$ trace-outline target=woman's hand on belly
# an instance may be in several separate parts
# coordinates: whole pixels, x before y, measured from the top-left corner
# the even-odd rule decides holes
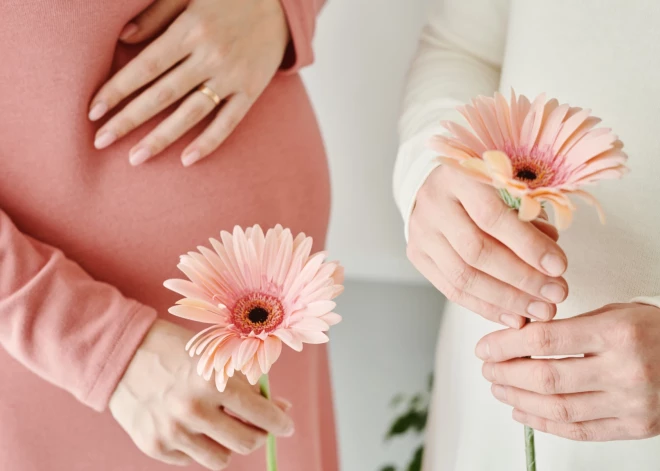
[[[484,360],[483,373],[486,379],[493,383],[492,392],[497,399],[513,407],[513,419],[540,431],[575,440],[591,441],[627,440],[649,438],[660,434],[660,308],[638,304],[607,305],[596,311],[572,318],[543,323],[532,323],[519,330],[508,329],[485,336],[477,346],[477,356]],[[530,359],[529,356],[582,356],[557,359]]]
[[[91,120],[97,120],[116,107],[135,91],[155,81],[99,129],[95,138],[96,148],[106,148],[169,106],[188,95],[174,112],[129,151],[129,161],[134,165],[139,165],[165,149],[218,107],[217,115],[209,125],[182,153],[183,165],[188,166],[211,153],[229,136],[270,82],[282,62],[289,39],[287,22],[279,0],[158,0],[127,26],[122,35],[123,41],[134,43],[148,38],[171,22],[170,26],[135,58],[106,83],[92,100],[89,115]]]
[[[161,320],[156,322],[137,351],[124,376],[111,397],[109,408],[113,416],[142,451],[151,457],[169,464],[183,465],[195,462],[213,471],[227,468],[231,453],[251,454],[265,443],[268,432],[281,436],[290,436],[293,432],[293,421],[283,410],[287,408],[283,400],[278,406],[265,398],[239,374],[230,379],[224,392],[220,393],[213,382],[206,381],[195,372],[195,364],[183,348],[193,334],[186,329]]]
[[[557,244],[558,233],[554,227],[540,220],[529,223],[520,221],[515,213],[504,204],[493,189],[461,174],[451,167],[441,166],[432,172],[418,194],[416,204],[411,217],[407,254],[414,266],[449,299],[490,320],[510,327],[521,328],[525,317],[543,321],[552,319],[556,312],[556,303],[563,301],[568,293],[567,283],[561,276],[566,268],[566,256]]]

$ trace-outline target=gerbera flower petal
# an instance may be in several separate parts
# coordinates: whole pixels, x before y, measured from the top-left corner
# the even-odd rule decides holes
[[[179,294],[188,298],[198,299],[203,300],[208,302],[212,302],[212,298],[208,294],[208,292],[190,281],[178,279],[169,279],[164,282],[165,287]]]
[[[442,156],[448,157],[457,160],[471,159],[472,155],[463,151],[463,150],[451,145],[447,143],[443,136],[437,135],[439,136],[433,136],[429,141],[429,147],[433,150],[437,152]]]
[[[541,203],[537,200],[531,197],[527,196],[522,196],[521,200],[519,212],[519,216],[520,220],[525,221],[531,221],[537,218],[541,212],[542,208]]]
[[[295,336],[291,330],[285,329],[279,329],[272,334],[278,338],[284,343],[294,350],[299,352],[302,351],[303,346],[303,342],[299,337]]]
[[[254,357],[262,341],[256,338],[244,338],[238,350],[235,360],[236,364],[236,368],[242,370],[247,362],[253,357]]]
[[[341,315],[338,314],[333,312],[324,315],[318,318],[325,322],[330,326],[332,326],[338,324],[342,319]]]
[[[443,121],[441,124],[454,135],[457,136],[457,141],[461,143],[473,153],[472,157],[477,157],[487,150],[486,146],[475,136],[468,130],[464,127],[457,123],[449,121]],[[458,147],[461,151],[466,152],[465,147]],[[444,143],[451,143],[445,140]],[[443,137],[442,135],[437,137]]]
[[[256,385],[259,379],[265,372],[263,372],[259,364],[259,363],[254,356],[245,366],[242,371],[245,375],[251,385]]]
[[[196,308],[191,306],[179,305],[169,307],[168,311],[169,313],[178,317],[198,322],[210,324],[223,325],[227,325],[227,320],[226,316],[218,314],[217,312],[212,312],[208,310]]]
[[[259,365],[264,374],[268,373],[271,367],[277,360],[281,354],[282,346],[282,341],[278,338],[273,336],[269,336],[264,339],[263,343],[258,350],[257,355]]]
[[[290,328],[296,330],[315,331],[319,331],[319,332],[328,330],[328,324],[321,320],[316,317],[302,316],[298,317],[292,317],[292,320],[290,324]]]
[[[306,330],[299,330],[297,329],[293,331],[293,336],[297,338],[300,342],[304,343],[313,344],[318,344],[327,343],[329,340],[328,336],[323,332],[318,331]]]
[[[490,168],[487,174],[496,173],[502,175],[508,179],[513,178],[513,169],[510,158],[503,152],[499,151],[488,151],[483,154],[483,159]],[[476,163],[479,160],[475,160]]]

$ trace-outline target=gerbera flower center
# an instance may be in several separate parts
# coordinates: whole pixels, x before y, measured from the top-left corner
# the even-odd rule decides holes
[[[284,309],[281,302],[277,297],[265,293],[254,292],[243,297],[238,300],[232,310],[233,320],[234,325],[244,334],[249,334],[252,332],[259,334],[264,331],[271,332],[282,323],[284,316]]]
[[[533,170],[527,169],[519,169],[516,175],[516,178],[520,180],[529,180],[531,181],[536,180],[537,176],[535,172]]]
[[[514,178],[527,184],[529,188],[533,189],[549,185],[552,181],[555,173],[552,167],[544,159],[538,159],[528,156],[523,157],[516,157],[512,158],[513,172]]]
[[[248,314],[248,319],[252,322],[256,324],[261,324],[265,323],[268,319],[269,314],[267,310],[261,307],[254,307]]]

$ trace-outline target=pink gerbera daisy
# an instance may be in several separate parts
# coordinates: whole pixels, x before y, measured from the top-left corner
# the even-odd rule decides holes
[[[439,135],[433,137],[430,144],[433,149],[441,154],[440,159],[443,163],[460,169],[499,189],[509,204],[519,210],[519,218],[527,221],[535,219],[541,211],[543,202],[547,202],[553,207],[558,229],[569,226],[575,208],[568,196],[577,195],[596,207],[603,221],[602,210],[593,196],[579,189],[582,185],[604,179],[620,178],[627,170],[625,163],[628,156],[622,151],[623,143],[607,128],[594,128],[601,120],[590,115],[590,111],[559,103],[555,98],[546,102],[545,95],[538,96],[532,103],[524,96],[517,97],[512,90],[510,105],[499,92],[493,97],[477,97],[472,103],[458,108],[473,130],[449,121],[441,123],[452,135],[448,137]]]
[[[290,230],[279,225],[264,234],[258,224],[244,231],[239,227],[235,227],[233,233],[221,232],[221,241],[210,239],[213,250],[204,247],[181,257],[178,267],[190,280],[168,280],[164,283],[167,288],[184,296],[169,312],[176,316],[213,325],[196,334],[185,347],[191,356],[200,355],[197,372],[209,381],[214,371],[217,390],[223,391],[229,378],[238,370],[244,373],[251,384],[256,384],[261,375],[266,375],[280,354],[283,342],[296,351],[301,351],[304,343],[316,344],[328,342],[328,337],[324,332],[342,319],[339,315],[332,312],[336,305],[332,300],[343,291],[343,268],[336,262],[325,262],[326,252],[310,255],[313,240],[301,233],[294,239]]]

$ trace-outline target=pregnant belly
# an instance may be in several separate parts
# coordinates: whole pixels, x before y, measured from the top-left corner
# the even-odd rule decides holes
[[[278,223],[313,236],[317,250],[323,247],[329,214],[329,188],[327,163],[316,120],[300,78],[294,76],[276,78],[234,133],[215,153],[190,168],[183,168],[179,157],[183,148],[208,122],[200,124],[192,133],[161,155],[135,169],[127,163],[128,151],[161,117],[110,148],[100,152],[91,147],[93,130],[82,116],[71,120],[80,131],[74,136],[52,136],[58,143],[54,146],[37,138],[29,142],[9,139],[0,147],[1,163],[6,170],[0,178],[0,200],[2,207],[22,230],[40,240],[60,248],[95,278],[115,285],[127,295],[156,307],[162,314],[175,298],[162,287],[163,280],[180,274],[176,268],[178,256],[200,245],[208,245],[208,237],[218,237],[219,231],[257,223],[267,228]],[[23,159],[4,157],[20,151]]]

